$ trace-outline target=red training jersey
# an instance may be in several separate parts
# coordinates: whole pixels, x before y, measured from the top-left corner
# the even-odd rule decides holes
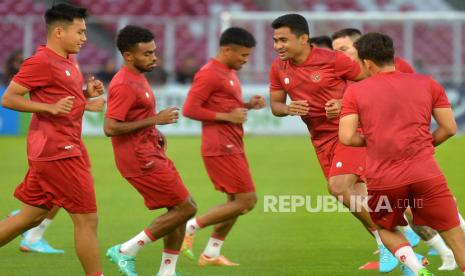
[[[143,74],[137,73],[123,66],[115,75],[111,81],[109,86],[107,106],[105,117],[117,120],[123,122],[129,122],[141,120],[156,115],[155,110],[155,97],[147,80]],[[155,127],[149,127],[135,132],[111,137],[115,158],[116,164],[121,174],[125,177],[137,177],[151,173],[156,169],[155,162],[162,154],[157,142],[157,131]]]
[[[357,114],[365,136],[367,148],[366,175],[369,189],[389,189],[440,176],[441,172],[434,158],[434,147],[430,127],[432,112],[434,108],[444,108],[451,107],[443,88],[435,81],[431,77],[417,74],[411,74],[395,71],[387,73],[380,73],[349,86],[344,96],[341,117],[351,114]]]
[[[81,139],[82,123],[82,119],[86,103],[86,99],[83,90],[83,77],[75,60],[71,55],[67,58],[61,56],[49,48],[41,45],[37,50],[34,55],[24,61],[19,71],[13,78],[14,82],[30,90],[29,92],[31,101],[53,104],[68,96],[74,96],[74,103],[71,112],[62,116],[56,116],[46,113],[33,113],[28,133],[27,144],[27,151],[28,159],[34,161],[49,161],[84,155],[85,150]]]
[[[270,74],[270,92],[282,90],[294,101],[299,100],[305,100],[308,102],[310,109],[307,115],[301,117],[310,132],[313,145],[316,148],[322,147],[325,143],[334,139],[338,136],[338,129],[339,119],[330,119],[326,118],[325,103],[331,99],[342,99],[348,80],[354,80],[360,73],[360,67],[358,63],[350,58],[342,52],[312,47],[312,49],[307,59],[304,63],[297,65],[289,61],[282,61],[278,58],[272,63]]]
[[[208,63],[203,66],[196,74],[192,85],[183,108],[183,115],[192,119],[202,121],[202,141],[201,152],[203,156],[217,156],[240,153],[243,153],[243,131],[242,124],[237,124],[215,121],[217,112],[224,113],[228,113],[237,108],[243,108],[245,107],[242,97],[241,85],[235,70],[229,68],[215,59],[211,59]]]

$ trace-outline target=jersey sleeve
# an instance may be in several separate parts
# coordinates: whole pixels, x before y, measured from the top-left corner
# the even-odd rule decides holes
[[[212,76],[206,71],[199,71],[194,77],[193,83],[189,91],[185,102],[183,108],[182,112],[184,116],[195,120],[204,121],[216,121],[216,112],[210,110],[204,107],[204,105],[208,100],[210,96],[213,92],[219,88],[219,85],[216,78]]]
[[[443,87],[437,82],[435,80],[431,79],[431,83],[433,98],[433,108],[450,108],[451,106],[445,91]]]
[[[356,100],[354,93],[354,90],[349,86],[344,94],[343,98],[341,114],[340,115],[341,118],[348,115],[353,114],[359,114],[358,106]]]
[[[129,85],[125,84],[121,84],[111,87],[108,93],[107,108],[106,112],[105,117],[115,119],[121,121],[126,121],[126,119],[128,112],[136,101],[136,95],[133,90]]]
[[[345,54],[341,52],[337,51],[335,51],[334,66],[335,74],[340,77],[346,80],[355,80],[358,75],[360,74],[361,70],[360,66],[358,62],[353,60]]]
[[[272,65],[270,71],[269,77],[270,83],[270,92],[284,90],[284,89],[280,81],[279,74],[278,62],[274,61]]]
[[[48,86],[52,79],[49,64],[45,61],[37,57],[33,56],[33,57],[26,59],[21,66],[18,73],[12,78],[14,82],[31,90],[35,88]]]

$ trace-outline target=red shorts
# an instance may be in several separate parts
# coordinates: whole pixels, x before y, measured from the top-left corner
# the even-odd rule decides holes
[[[412,209],[414,225],[426,225],[438,231],[442,231],[452,229],[460,224],[456,203],[443,175],[435,178],[414,183],[404,186],[388,190],[368,190],[369,197],[368,204],[370,211],[370,215],[374,223],[379,225],[388,230],[392,230],[397,226],[402,225],[404,226],[408,224],[404,218],[404,211],[408,206]]]
[[[137,177],[126,177],[129,183],[141,194],[144,199],[144,203],[149,210],[172,207],[178,205],[183,202],[189,197],[189,193],[173,163],[170,159],[166,158],[164,161],[157,163],[158,166],[155,171],[149,174]]]
[[[352,174],[362,176],[364,172],[365,168],[366,156],[366,147],[352,147],[346,146],[340,143],[338,139],[334,139],[336,140],[330,142],[331,144],[324,147],[316,152],[320,165],[326,178],[328,179],[333,176],[341,175],[346,174]]]
[[[54,205],[62,207],[70,213],[95,213],[97,209],[93,180],[88,164],[84,158],[80,156],[50,161],[29,161],[29,169],[22,183],[15,190],[14,196],[24,203],[34,206],[43,206],[50,210]]]
[[[217,190],[230,194],[244,193],[255,192],[255,187],[251,175],[247,159],[244,153],[239,154],[235,154],[219,156],[203,156],[204,165],[211,180]]]

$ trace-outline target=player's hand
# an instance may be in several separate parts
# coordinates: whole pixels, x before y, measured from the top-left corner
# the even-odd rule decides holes
[[[229,113],[228,114],[228,121],[235,124],[240,124],[244,123],[247,119],[247,110],[249,109],[243,108],[235,108],[234,110]]]
[[[106,101],[104,98],[98,98],[96,99],[87,101],[85,108],[86,111],[97,112],[102,112]]]
[[[341,111],[342,107],[342,100],[340,99],[330,99],[325,105],[325,109],[327,118],[332,119],[338,117]]]
[[[88,97],[97,97],[103,94],[104,92],[104,87],[103,83],[99,80],[96,80],[93,76],[89,78],[87,82],[87,93]]]
[[[166,153],[168,143],[166,137],[161,131],[157,130],[158,135],[157,136],[157,140],[158,138],[157,144],[158,148],[163,149]]]
[[[68,114],[72,109],[74,101],[74,96],[68,96],[66,97],[61,99],[57,102],[55,104],[51,104],[50,107],[49,113],[56,116],[60,116]]]
[[[255,95],[251,97],[247,105],[248,109],[261,109],[265,107],[266,105],[264,97],[259,95]]]
[[[297,101],[291,101],[287,107],[287,113],[288,115],[297,116],[302,116],[307,115],[307,114],[309,111],[309,106],[307,101],[305,100],[299,100]]]
[[[161,125],[177,123],[179,116],[179,108],[175,107],[169,107],[159,112],[156,116],[156,124]]]

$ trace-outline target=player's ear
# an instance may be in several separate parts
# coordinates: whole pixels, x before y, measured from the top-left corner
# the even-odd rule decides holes
[[[309,35],[305,34],[303,34],[298,38],[301,45],[302,44],[308,44],[309,39]]]
[[[123,52],[123,56],[124,60],[131,62],[133,61],[133,56],[131,52],[125,51],[127,52]]]

